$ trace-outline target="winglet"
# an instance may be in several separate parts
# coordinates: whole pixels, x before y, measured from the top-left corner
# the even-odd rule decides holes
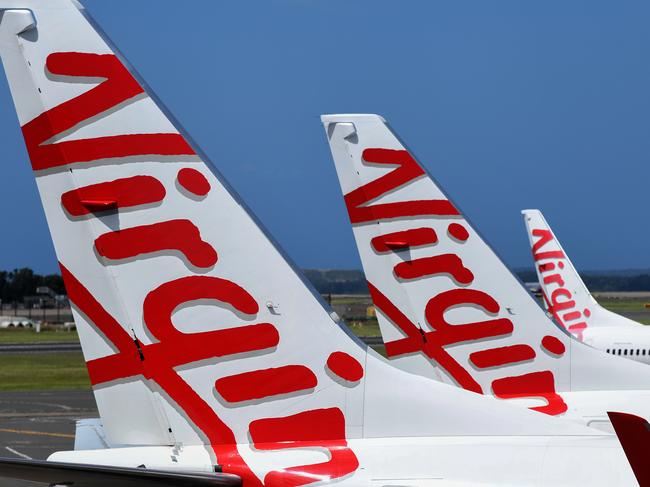
[[[608,412],[608,415],[629,462],[640,486],[645,487],[650,486],[650,464],[647,460],[647,449],[650,444],[650,425],[645,419],[631,414],[615,412]]]

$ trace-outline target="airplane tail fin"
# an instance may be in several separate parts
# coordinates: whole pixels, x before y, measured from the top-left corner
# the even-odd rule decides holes
[[[374,115],[324,115],[322,117],[359,252],[389,358],[399,367],[424,376],[436,378],[478,393],[493,394],[499,398],[525,400],[535,410],[551,414],[562,414],[567,408],[561,391],[624,389],[645,389],[649,383],[650,373],[645,366],[611,356],[577,342],[552,322],[523,286],[381,117]]]
[[[608,415],[632,469],[641,487],[650,486],[650,462],[648,462],[648,448],[650,445],[650,425],[645,419],[631,414],[616,412],[609,412]]]
[[[549,312],[553,315],[556,321],[581,339],[585,329],[591,327],[614,326],[638,326],[639,324],[615,313],[609,311],[600,306],[590,293],[559,241],[546,221],[541,211],[532,209],[522,211],[532,251],[535,266],[544,299],[544,303]]]
[[[448,387],[399,371],[371,352],[330,316],[320,297],[290,263],[214,168],[90,19],[86,11],[73,0],[0,0],[0,53],[73,311],[108,444],[112,447],[143,445],[170,452],[172,461],[187,465],[189,446],[203,455],[191,455],[192,463],[239,475],[246,485],[278,484],[297,485],[354,475],[360,464],[348,438],[480,434],[571,434],[576,425],[566,425]]]
[[[365,353],[328,314],[314,290],[303,281],[230,188],[104,35],[98,30],[83,7],[71,0],[4,0],[0,2],[0,52],[74,315],[106,435],[110,446],[244,443],[294,434],[301,417],[273,422],[264,418],[303,414],[320,418],[321,428],[331,427],[331,435],[341,435],[342,412],[325,406],[348,395],[348,388],[324,387],[335,379],[355,383],[361,378]],[[305,316],[312,318],[309,333],[303,325]],[[355,349],[356,358],[341,349]]]

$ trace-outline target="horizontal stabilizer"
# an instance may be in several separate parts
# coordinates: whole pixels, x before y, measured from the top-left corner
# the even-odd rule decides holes
[[[647,460],[647,451],[650,444],[650,425],[645,419],[631,414],[615,412],[608,412],[608,415],[639,484],[642,487],[650,486],[650,464]]]
[[[209,474],[202,472],[193,473],[185,472],[177,472],[108,466],[91,465],[33,460],[13,459],[0,458],[0,477],[4,477],[46,483],[50,485],[72,485],[76,487],[113,487],[117,485],[124,487],[204,487],[227,486],[242,486],[241,479],[235,475],[220,473]]]

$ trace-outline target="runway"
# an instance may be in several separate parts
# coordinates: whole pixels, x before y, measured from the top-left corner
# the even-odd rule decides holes
[[[64,391],[50,390],[52,391],[8,392],[0,392],[0,457],[45,459],[54,451],[74,449],[75,420],[98,416],[92,391]],[[45,484],[18,481],[0,478],[0,487],[41,487]]]
[[[36,343],[14,344],[0,344],[0,354],[23,353],[43,353],[62,352],[81,351],[81,345],[77,342],[66,342],[58,343]],[[361,339],[366,345],[375,346],[382,345],[383,342],[381,337],[362,337]]]
[[[47,343],[18,343],[0,344],[0,354],[15,353],[43,353],[62,352],[81,351],[81,346],[79,342],[61,342]]]

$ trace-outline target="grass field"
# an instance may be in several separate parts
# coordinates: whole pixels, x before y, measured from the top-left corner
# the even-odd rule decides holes
[[[370,299],[369,296],[338,296],[334,295],[331,300],[331,304],[334,305],[354,304],[361,301],[370,303]]]
[[[642,299],[600,299],[599,302],[602,306],[611,311],[620,314],[640,323],[647,325],[650,325],[650,309],[645,307],[647,301]]]
[[[77,342],[79,339],[76,331],[55,331],[49,330],[38,333],[32,330],[23,328],[7,328],[5,329],[0,329],[0,344],[15,343],[30,343]]]
[[[370,319],[366,321],[357,321],[345,322],[348,326],[356,336],[361,337],[375,337],[380,336],[380,333],[378,321],[375,319]]]
[[[620,313],[631,312],[646,312],[650,318],[650,309],[645,308],[646,301],[637,299],[602,299],[598,301],[602,306],[612,311]]]
[[[89,379],[84,360],[80,352],[67,352],[63,353],[48,353],[4,354],[0,355],[0,391],[31,390],[60,389],[86,389],[90,387]]]

